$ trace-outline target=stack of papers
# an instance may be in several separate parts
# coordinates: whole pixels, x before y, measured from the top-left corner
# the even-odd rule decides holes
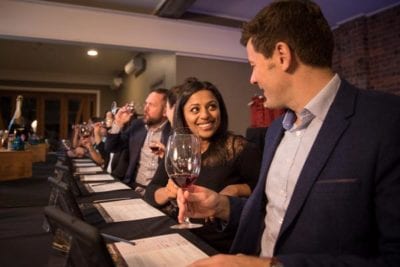
[[[82,175],[80,180],[83,181],[87,182],[88,181],[109,181],[116,180],[109,174],[95,174],[93,175]]]
[[[74,167],[90,167],[97,166],[97,164],[93,162],[75,162],[77,163],[73,163]]]
[[[106,222],[118,222],[138,220],[156,217],[165,216],[165,214],[150,205],[142,199],[131,199],[125,200],[115,201],[103,203],[93,204],[99,211],[102,215]]]
[[[88,163],[93,162],[93,160],[89,158],[80,158],[76,159],[73,159],[71,160],[75,163],[79,162],[82,163]]]
[[[84,184],[84,185],[90,193],[91,192],[103,192],[119,190],[132,189],[123,183],[119,182],[100,182],[98,183],[92,183]]]
[[[103,172],[103,169],[99,166],[96,166],[92,167],[80,167],[76,168],[76,173],[81,174],[91,174],[99,172]]]
[[[176,233],[170,234],[135,240],[132,241],[136,243],[136,245],[131,245],[126,243],[118,242],[108,246],[111,251],[115,249],[121,256],[128,266],[154,267],[167,266],[181,267],[186,266],[197,260],[208,257],[209,256],[180,235]]]

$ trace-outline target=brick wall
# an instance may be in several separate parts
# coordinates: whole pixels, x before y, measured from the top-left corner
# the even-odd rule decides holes
[[[341,24],[333,30],[335,41],[335,47],[333,59],[333,69],[350,82],[355,85],[361,88],[373,90],[381,90],[400,95],[400,4],[375,14],[359,17]]]

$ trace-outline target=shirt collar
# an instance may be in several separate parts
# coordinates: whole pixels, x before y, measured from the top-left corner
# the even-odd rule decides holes
[[[340,78],[338,74],[335,74],[334,76],[322,90],[313,98],[310,101],[305,107],[305,109],[309,110],[311,113],[315,115],[315,117],[322,121],[324,121],[325,118],[334,99],[338,91],[341,82]]]
[[[333,78],[328,82],[316,96],[314,96],[300,113],[303,123],[298,128],[303,128],[307,127],[311,120],[315,117],[323,122],[335,97],[338,91],[341,81],[339,76],[336,73]],[[283,119],[282,125],[285,130],[289,130],[293,128],[293,125],[296,120],[296,114],[291,110],[287,110]]]

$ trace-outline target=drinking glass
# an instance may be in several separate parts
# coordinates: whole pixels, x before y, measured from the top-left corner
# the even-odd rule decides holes
[[[71,150],[71,144],[70,140],[66,139],[62,139],[61,142],[62,144],[64,149],[68,151],[69,150]]]
[[[152,153],[151,165],[154,169],[156,166],[156,162],[158,159],[158,153],[160,149],[158,145],[157,144],[159,141],[160,140],[160,136],[157,136],[156,131],[157,130],[149,130],[147,141],[148,146],[151,150],[153,154]]]
[[[190,190],[190,186],[195,182],[199,175],[201,166],[201,161],[200,140],[197,135],[185,132],[174,132],[174,134],[169,137],[165,158],[165,168],[168,175],[174,182],[176,185],[184,190]],[[189,229],[201,227],[203,224],[191,223],[188,217],[185,217],[184,222],[170,227],[174,229]]]
[[[87,137],[91,136],[92,132],[93,129],[92,129],[91,125],[90,125],[85,122],[84,123],[80,125],[80,133],[82,137]]]
[[[111,110],[110,108],[111,113],[115,116],[118,111],[121,108],[119,107],[118,106],[116,101],[113,101],[111,104]],[[127,104],[127,110],[132,113],[135,111],[135,103],[136,102],[132,101]]]

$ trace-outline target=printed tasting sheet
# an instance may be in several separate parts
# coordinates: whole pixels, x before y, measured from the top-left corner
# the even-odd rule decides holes
[[[127,221],[138,220],[156,217],[165,216],[165,214],[150,205],[142,199],[131,199],[127,200],[112,201],[103,203],[99,203],[93,204],[99,211],[102,215],[106,222],[120,222]]]
[[[76,159],[72,159],[73,162],[76,163],[89,163],[93,162],[93,160],[89,158],[80,158]]]
[[[131,245],[126,243],[118,242],[108,246],[111,251],[115,249],[121,256],[128,266],[155,267],[163,266],[168,267],[172,266],[177,267],[181,267],[186,266],[196,260],[208,257],[209,256],[195,246],[179,234],[176,233],[170,234],[135,240],[136,245]]]
[[[91,174],[99,172],[103,172],[103,169],[99,166],[94,166],[90,167],[80,167],[76,168],[76,173],[81,174]]]
[[[131,189],[131,188],[123,183],[119,182],[99,182],[95,183],[85,183],[84,185],[88,191],[92,193],[95,192],[103,192],[120,190]]]
[[[75,162],[77,163],[73,163],[74,167],[93,167],[97,166],[97,164],[93,162]]]
[[[93,175],[82,175],[80,180],[83,181],[109,181],[116,180],[109,174],[95,174]]]

